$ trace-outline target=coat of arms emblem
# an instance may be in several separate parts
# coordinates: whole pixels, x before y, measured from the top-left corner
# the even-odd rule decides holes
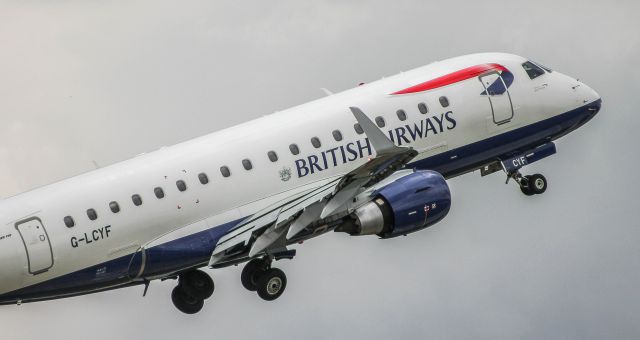
[[[291,177],[291,170],[292,169],[284,167],[286,168],[282,168],[279,172],[280,177],[282,181],[288,181]]]

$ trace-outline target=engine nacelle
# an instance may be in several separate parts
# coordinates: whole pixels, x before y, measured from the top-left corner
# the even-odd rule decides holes
[[[446,216],[450,208],[451,198],[449,187],[441,174],[433,171],[417,171],[406,176],[400,178],[376,191],[372,194],[375,198],[355,211],[353,215],[354,223],[349,227],[338,228],[338,231],[345,231],[353,235],[371,235],[375,234],[383,238],[389,238],[414,232],[430,226],[438,222]]]

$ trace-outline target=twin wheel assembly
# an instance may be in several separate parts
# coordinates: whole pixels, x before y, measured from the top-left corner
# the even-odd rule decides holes
[[[263,299],[269,301],[275,300],[283,293],[287,283],[286,276],[282,270],[275,268],[271,268],[271,260],[267,258],[262,259],[253,259],[246,264],[241,274],[241,281],[243,286],[250,291],[257,291],[258,295]]]
[[[242,271],[241,278],[241,283],[247,290],[257,292],[258,296],[267,301],[271,301],[276,299],[281,296],[286,287],[287,281],[286,276],[282,270],[271,267],[271,259],[267,257],[253,259],[246,264]],[[177,309],[187,314],[194,314],[198,312],[203,308],[205,300],[211,297],[214,291],[214,282],[208,274],[200,270],[191,270],[179,275],[179,283],[173,290],[171,294],[172,302]]]
[[[530,175],[522,176],[518,179],[515,179],[518,183],[523,194],[528,196],[545,193],[548,183],[546,179],[543,175],[539,174]]]
[[[198,312],[203,308],[204,300],[210,298],[214,291],[214,282],[208,274],[200,270],[192,270],[179,275],[179,283],[173,290],[171,294],[172,301],[175,307],[186,314],[194,314]]]
[[[546,191],[548,184],[547,179],[543,175],[539,174],[528,175],[524,176],[518,171],[514,171],[513,173],[508,174],[507,183],[510,178],[513,178],[520,188],[523,194],[530,196],[543,193]]]

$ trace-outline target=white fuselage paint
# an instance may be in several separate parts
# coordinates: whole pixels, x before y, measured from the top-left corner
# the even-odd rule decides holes
[[[411,146],[420,152],[416,161],[561,114],[598,99],[598,95],[585,85],[558,72],[552,72],[531,80],[520,65],[527,59],[507,54],[488,53],[472,55],[441,61],[260,118],[255,120],[30,191],[4,200],[0,202],[0,293],[5,293],[45,281],[135,252],[141,247],[149,247],[247,216],[275,202],[327,179],[341,176],[367,161],[366,156],[350,162],[331,164],[327,168],[299,178],[295,161],[347,143],[365,139],[354,131],[355,118],[348,109],[352,106],[360,107],[372,120],[381,115],[386,123],[384,132],[450,111],[456,122],[455,128],[417,139],[402,146]],[[499,63],[514,73],[515,79],[509,90],[513,106],[513,117],[508,123],[496,125],[486,96],[480,96],[483,88],[477,77],[432,90],[413,94],[389,95],[394,92],[465,68],[484,63]],[[52,249],[53,265],[47,270],[36,274],[30,273],[25,245],[14,223],[36,216],[45,228]],[[131,199],[132,194],[140,194],[144,203],[135,207]],[[95,221],[88,220],[86,210],[90,208],[95,209],[98,217]],[[154,194],[154,187],[162,187],[166,197],[158,200]],[[181,193],[176,186],[176,180],[185,180],[188,189]],[[69,229],[62,220],[66,216],[72,216],[76,225]],[[197,178],[202,171],[208,175],[209,183],[203,186]],[[117,201],[121,211],[113,214],[109,208],[110,201]],[[407,121],[400,121],[396,115],[397,109],[403,109],[407,115]],[[283,182],[280,171],[289,168],[292,178]],[[314,148],[309,140],[317,136],[323,144],[319,149]],[[298,144],[300,154],[295,156],[288,150],[291,143]],[[266,155],[272,149],[279,157],[278,162],[271,162]],[[242,166],[242,159],[250,159],[254,168],[247,171]],[[340,130],[344,139],[338,143],[332,136],[333,130]],[[439,96],[446,96],[451,104],[444,109],[439,102]],[[417,104],[425,102],[429,110],[426,115],[419,112]],[[231,177],[222,177],[219,168],[228,165]],[[41,242],[35,239],[24,242]]]

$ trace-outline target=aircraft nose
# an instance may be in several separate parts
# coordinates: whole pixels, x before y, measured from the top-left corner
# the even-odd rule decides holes
[[[589,100],[589,102],[597,101],[597,100],[601,99],[601,97],[594,89],[590,87],[585,85],[587,94],[586,94]]]
[[[590,117],[592,117],[600,111],[602,103],[602,99],[598,93],[590,87],[585,84],[582,84],[583,89],[581,90],[582,100],[584,104],[588,105],[588,109],[590,113]]]
[[[580,95],[584,98],[582,98],[584,104],[591,103],[598,101],[601,99],[600,95],[593,89],[587,85],[583,83],[580,83],[579,88]]]

